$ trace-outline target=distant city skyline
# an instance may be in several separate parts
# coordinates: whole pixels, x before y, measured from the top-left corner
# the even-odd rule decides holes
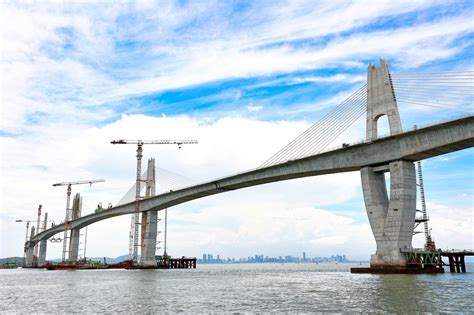
[[[285,262],[289,263],[312,262],[346,262],[350,261],[346,257],[346,255],[342,255],[338,254],[326,257],[324,256],[306,257],[306,253],[304,251],[302,257],[296,257],[289,255],[274,257],[265,256],[261,254],[257,254],[253,256],[243,257],[239,258],[231,257],[221,257],[218,253],[214,259],[214,254],[202,254],[202,258],[198,258],[198,263],[240,263],[268,263]]]

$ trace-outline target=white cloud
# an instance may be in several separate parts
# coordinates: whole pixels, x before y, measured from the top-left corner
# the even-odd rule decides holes
[[[250,112],[256,112],[260,111],[265,107],[261,106],[256,106],[252,105],[254,106],[246,106],[246,109]]]
[[[184,5],[173,2],[157,3],[161,10],[145,10],[151,3],[135,4],[120,3],[63,5],[57,4],[2,4],[3,24],[2,74],[9,78],[2,85],[2,101],[3,113],[0,128],[17,134],[29,127],[31,116],[42,114],[40,123],[46,124],[67,118],[90,123],[115,118],[116,111],[111,104],[134,96],[191,86],[213,81],[337,67],[382,56],[393,60],[403,67],[411,67],[459,54],[464,48],[463,44],[454,47],[453,42],[472,31],[471,15],[449,16],[417,25],[361,32],[357,32],[357,27],[366,26],[384,17],[393,17],[443,5],[429,1],[405,2],[392,2],[388,1],[347,3],[335,2],[318,3],[304,1],[285,5],[267,3],[267,9],[261,10],[256,3],[246,11],[232,15],[231,8],[215,5]],[[332,78],[305,77],[298,79],[319,82],[337,79],[337,75]],[[308,40],[308,45],[296,45],[294,41]],[[341,32],[349,32],[349,35],[333,37]],[[142,23],[133,23],[138,17]]]

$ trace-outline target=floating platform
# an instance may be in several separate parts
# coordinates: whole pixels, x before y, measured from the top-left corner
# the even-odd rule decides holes
[[[437,251],[430,251],[424,250],[412,249],[404,252],[406,259],[406,266],[373,266],[362,268],[361,267],[355,268],[351,268],[351,273],[361,273],[384,274],[434,274],[445,273],[442,265],[441,252]]]
[[[131,265],[124,269],[196,269],[197,257],[189,258],[183,257],[181,258],[170,258],[166,259],[158,260],[156,265],[149,266]]]
[[[350,269],[351,273],[359,273],[382,274],[435,274],[444,273],[444,268],[411,268],[409,267],[405,268],[387,267],[383,268],[365,267],[355,267]]]
[[[125,269],[128,267],[133,266],[133,261],[129,260],[114,264],[103,264],[96,261],[86,261],[82,260],[75,263],[66,263],[52,264],[48,263],[42,267],[48,270],[84,270],[105,269]]]
[[[407,262],[406,267],[359,267],[351,268],[351,273],[361,273],[384,274],[433,274],[444,273],[444,269],[443,266],[449,266],[450,272],[455,273],[465,273],[466,271],[465,256],[474,256],[474,252],[471,250],[437,250],[412,249],[402,252],[406,254]],[[447,264],[442,261],[442,257],[448,257],[449,263]]]

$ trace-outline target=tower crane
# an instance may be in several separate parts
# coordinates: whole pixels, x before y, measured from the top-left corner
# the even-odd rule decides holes
[[[143,156],[143,144],[173,144],[177,145],[180,150],[183,144],[198,144],[197,140],[129,140],[121,139],[117,140],[111,141],[111,144],[137,144],[137,156],[136,189],[135,209],[134,214],[132,217],[131,228],[129,236],[129,259],[135,262],[139,261],[138,260],[138,249],[139,219],[140,205],[139,203],[141,198],[140,196],[141,184],[140,186],[141,178],[141,160]]]
[[[70,204],[71,186],[73,185],[90,184],[90,187],[93,183],[104,182],[106,181],[103,179],[96,179],[92,180],[77,181],[71,182],[62,182],[51,185],[55,187],[58,186],[67,186],[67,198],[66,211],[65,220],[64,222],[66,227],[64,232],[63,243],[63,247],[62,262],[65,262],[66,259],[67,245],[66,239],[68,238],[68,223],[71,216],[70,215]]]
[[[420,189],[420,193],[422,209],[422,219],[424,224],[425,244],[425,250],[431,251],[435,251],[436,250],[436,246],[434,241],[431,236],[431,232],[430,234],[431,229],[428,228],[428,223],[429,219],[428,219],[426,206],[424,186],[423,181],[422,170],[422,166],[421,161],[417,161],[417,168],[419,183],[418,185]]]

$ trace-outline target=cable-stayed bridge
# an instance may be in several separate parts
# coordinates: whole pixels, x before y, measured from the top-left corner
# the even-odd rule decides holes
[[[364,199],[369,220],[377,245],[377,251],[371,258],[371,266],[383,268],[389,267],[402,268],[406,265],[407,260],[403,250],[411,247],[416,211],[416,182],[414,162],[440,155],[472,147],[474,143],[474,71],[391,75],[386,62],[381,60],[380,68],[369,64],[367,83],[325,116],[256,169],[146,198],[140,201],[140,212],[150,214],[147,218],[154,218],[157,211],[203,197],[238,189],[290,179],[360,170]],[[467,113],[463,117],[409,130],[402,128],[397,102],[421,106],[438,107]],[[73,220],[65,224],[55,226],[32,237],[25,247],[28,261],[32,262],[32,248],[37,242],[45,240],[66,229],[77,230],[96,222],[116,216],[135,213],[135,202],[130,202]],[[328,151],[327,146],[366,113],[366,140],[355,144],[346,144]],[[156,244],[156,226],[148,221],[142,223],[142,246],[141,265],[153,263]],[[381,139],[378,134],[378,121],[384,115],[388,119],[390,135]],[[390,193],[386,190],[385,175],[390,172]],[[150,177],[148,182],[154,182]]]

